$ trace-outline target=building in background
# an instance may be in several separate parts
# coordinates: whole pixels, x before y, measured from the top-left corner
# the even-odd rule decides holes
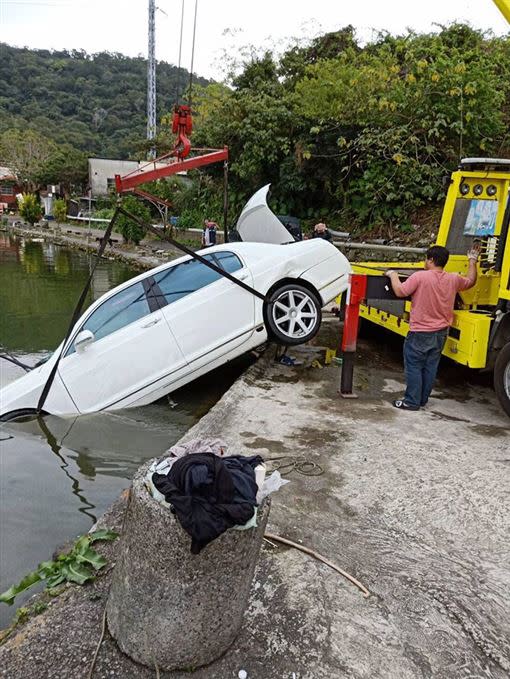
[[[9,167],[0,166],[0,212],[10,210],[17,210],[17,203],[16,194],[21,193],[21,187],[13,171]]]
[[[156,163],[144,161],[119,160],[98,158],[88,158],[89,178],[89,184],[91,191],[91,196],[96,197],[103,196],[115,191],[115,175],[125,176],[130,173],[144,169],[148,171],[157,168],[165,167],[168,164],[160,162]],[[178,176],[186,176],[186,172],[178,172]],[[176,162],[173,158],[169,158],[168,163]]]

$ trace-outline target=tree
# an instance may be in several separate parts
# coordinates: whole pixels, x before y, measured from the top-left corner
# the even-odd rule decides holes
[[[59,184],[68,193],[75,191],[79,191],[87,184],[88,178],[88,160],[86,154],[76,149],[69,144],[64,144],[54,148],[51,154],[40,169],[36,176],[36,180],[40,185]]]
[[[46,137],[31,129],[24,130],[12,128],[4,132],[0,138],[0,155],[4,163],[13,171],[24,188],[33,190],[36,186],[37,177],[55,148],[55,144]]]
[[[308,67],[305,76],[296,85],[296,104],[303,117],[309,120],[313,134],[308,147],[310,170],[329,158],[330,176],[334,181],[333,197],[362,223],[406,224],[417,209],[437,201],[442,196],[441,177],[464,156],[501,155],[508,125],[508,103],[510,92],[507,80],[510,61],[498,47],[505,40],[491,39],[466,26],[454,25],[437,34],[421,35],[410,34],[402,37],[385,36],[362,50],[348,49],[337,58],[318,62]]]
[[[19,200],[19,211],[21,216],[32,226],[42,218],[42,211],[40,203],[36,195],[34,194],[24,193]]]
[[[63,199],[55,199],[53,206],[53,215],[58,225],[59,225],[66,220],[67,210],[67,202]]]
[[[125,242],[130,243],[139,244],[145,234],[145,230],[136,222],[121,213],[116,221],[115,228],[122,235]],[[126,196],[123,200],[122,206],[129,212],[140,219],[145,223],[150,223],[151,217],[150,210],[139,200],[132,196]]]

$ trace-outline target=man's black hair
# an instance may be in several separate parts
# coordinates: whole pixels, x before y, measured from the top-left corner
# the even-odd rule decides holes
[[[442,268],[446,265],[449,259],[449,252],[447,248],[438,245],[434,245],[427,249],[426,258],[432,260],[434,263],[434,265]]]

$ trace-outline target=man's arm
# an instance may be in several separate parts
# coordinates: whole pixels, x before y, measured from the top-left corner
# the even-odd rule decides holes
[[[474,245],[472,249],[468,251],[467,255],[468,257],[468,270],[466,278],[469,283],[464,289],[469,289],[473,287],[476,283],[477,279],[477,265],[478,257],[480,253],[480,245]]]
[[[403,292],[402,288],[402,284],[396,271],[392,270],[389,270],[384,273],[390,279],[393,291],[397,297],[401,298],[409,296]]]

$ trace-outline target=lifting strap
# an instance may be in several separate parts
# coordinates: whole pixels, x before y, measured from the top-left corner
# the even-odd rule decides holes
[[[231,274],[203,257],[186,246],[180,243],[169,236],[163,235],[151,225],[144,222],[138,217],[125,210],[120,206],[119,211],[127,217],[135,222],[145,230],[155,234],[159,238],[168,242],[174,247],[195,259],[214,271],[265,302],[268,301],[267,297],[252,287],[237,278]]]
[[[79,318],[93,279],[96,268],[103,254],[109,239],[115,222],[119,215],[122,214],[139,225],[145,230],[155,234],[158,238],[168,241],[172,246],[197,260],[214,271],[263,301],[269,301],[266,296],[192,250],[169,236],[163,235],[151,225],[145,223],[139,218],[129,212],[119,205],[116,210],[102,238],[97,253],[97,258],[75,308],[58,357],[50,373],[41,393],[37,406],[37,413],[41,414],[45,402],[54,380],[67,342],[75,325]]]
[[[70,323],[64,339],[60,353],[46,381],[38,401],[37,408],[37,413],[41,414],[45,402],[53,382],[68,339],[75,325],[81,314],[82,308],[91,285],[95,271],[111,235],[114,224],[120,212],[119,206],[117,207],[103,236],[97,252],[97,257],[88,279],[83,289],[72,315]]]

